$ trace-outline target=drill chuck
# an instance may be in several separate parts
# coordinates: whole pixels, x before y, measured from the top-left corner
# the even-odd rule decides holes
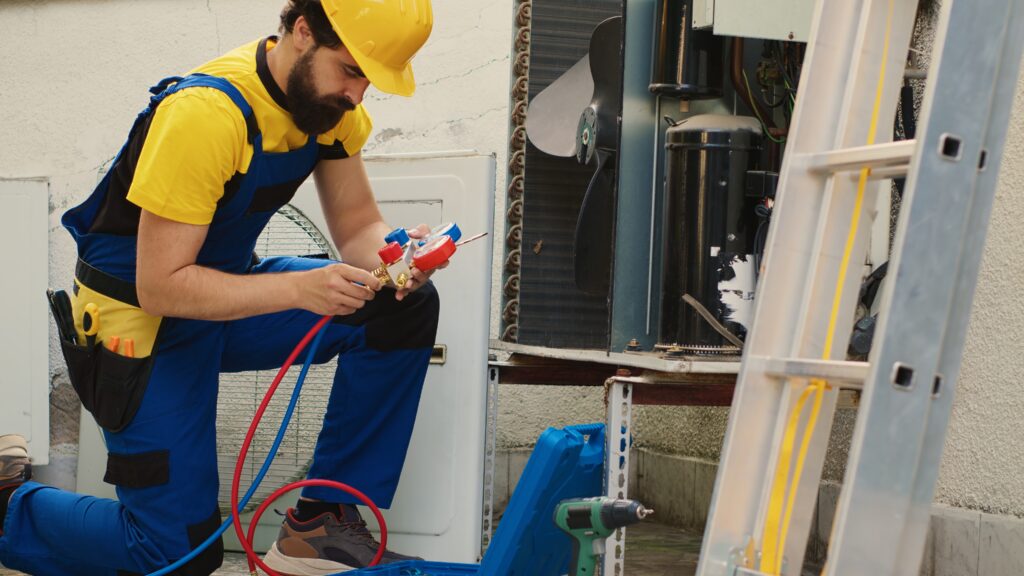
[[[640,502],[629,500],[615,500],[607,502],[602,506],[601,513],[601,520],[605,527],[612,530],[631,525],[640,521],[653,513],[653,510],[646,509]]]

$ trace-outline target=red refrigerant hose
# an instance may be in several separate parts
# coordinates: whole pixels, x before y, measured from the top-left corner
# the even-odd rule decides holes
[[[231,509],[234,527],[239,541],[245,550],[251,575],[255,575],[257,566],[271,576],[282,576],[267,566],[255,553],[252,542],[258,520],[269,505],[283,494],[302,486],[322,486],[336,488],[354,496],[370,508],[377,520],[380,527],[381,539],[377,552],[369,566],[376,566],[381,559],[387,544],[387,532],[386,523],[378,507],[362,492],[345,484],[331,480],[317,479],[308,479],[289,484],[275,491],[257,510],[251,522],[247,535],[243,534],[243,530],[238,510],[239,490],[242,469],[255,432],[276,390],[283,378],[298,356],[323,326],[331,320],[332,316],[323,316],[300,341],[288,357],[274,379],[257,410],[243,442],[236,465],[231,486]]]

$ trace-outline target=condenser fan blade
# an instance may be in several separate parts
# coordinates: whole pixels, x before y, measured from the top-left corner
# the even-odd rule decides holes
[[[578,288],[587,293],[597,295],[607,295],[610,285],[610,279],[613,239],[612,233],[615,203],[615,175],[613,154],[599,150],[596,154],[597,158],[597,167],[588,187],[581,206],[574,237],[574,279]]]
[[[578,161],[583,164],[593,163],[596,150],[614,151],[618,149],[619,129],[619,118],[621,110],[622,76],[621,53],[622,47],[621,16],[607,19],[597,26],[591,36],[589,58],[594,87],[593,98],[580,116],[577,129],[577,142],[576,153]]]
[[[531,142],[540,150],[551,155],[563,157],[571,157],[576,155],[577,143],[577,126],[580,114],[591,102],[594,92],[594,82],[592,77],[589,55],[586,55],[568,70],[533,98],[529,105],[526,121],[526,131]]]
[[[596,27],[591,37],[589,54],[591,73],[593,79],[594,91],[591,105],[598,109],[599,132],[606,135],[607,139],[602,138],[598,143],[600,147],[617,148],[617,120],[621,109],[622,89],[622,44],[621,17],[613,17],[604,21]]]

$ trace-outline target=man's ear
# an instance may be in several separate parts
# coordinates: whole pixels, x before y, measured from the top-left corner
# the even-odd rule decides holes
[[[304,52],[315,44],[313,34],[308,22],[304,16],[299,16],[294,23],[292,31],[293,43],[296,49],[300,52]]]

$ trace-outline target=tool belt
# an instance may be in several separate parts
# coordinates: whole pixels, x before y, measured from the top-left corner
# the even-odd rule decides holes
[[[80,260],[76,269],[74,296],[70,297],[63,291],[50,294],[51,308],[58,325],[62,352],[67,365],[69,378],[84,407],[93,415],[99,425],[110,432],[119,432],[130,424],[142,403],[152,367],[161,318],[150,316],[141,310],[133,284],[105,273]]]

